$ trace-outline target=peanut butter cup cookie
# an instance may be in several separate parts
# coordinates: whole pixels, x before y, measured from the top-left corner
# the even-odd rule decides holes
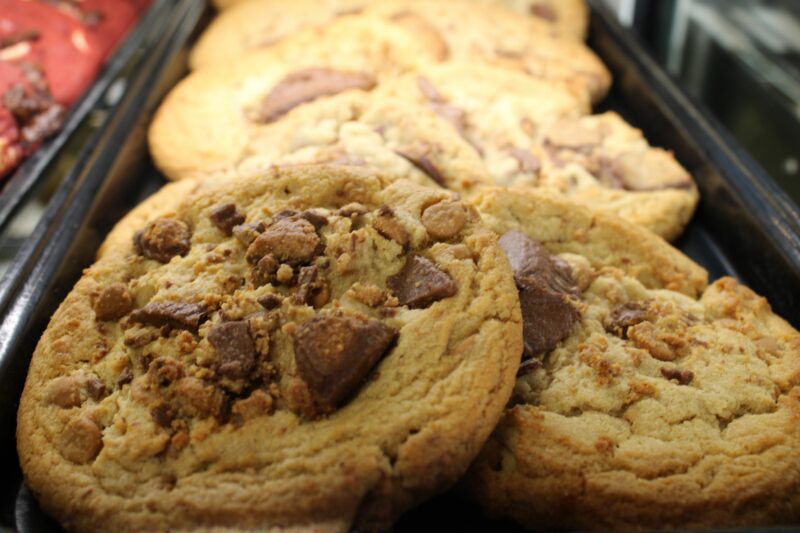
[[[649,272],[681,268],[664,253],[654,254],[652,242],[630,263],[620,262],[618,252],[598,254],[598,250],[614,250],[622,238],[629,250],[638,248],[641,241],[599,230],[602,220],[590,226],[565,249],[556,236],[560,226],[550,219],[520,223],[498,209],[499,198],[509,192],[486,193],[478,203],[486,213],[489,203],[499,231],[505,231],[499,242],[510,259],[520,294],[524,326],[525,350],[514,393],[505,415],[463,482],[463,486],[492,516],[509,518],[536,529],[617,530],[690,529],[792,523],[798,520],[800,440],[797,415],[800,409],[800,334],[771,311],[767,301],[730,278],[719,279],[697,296],[697,286],[665,288],[656,280],[628,268],[651,255]],[[523,198],[501,201],[524,211]]]
[[[483,226],[475,210],[450,192],[336,167],[311,166],[280,169],[195,192],[176,209],[148,220],[124,247],[111,249],[87,271],[53,317],[34,354],[18,414],[18,450],[26,480],[44,508],[70,530],[313,529],[385,528],[407,508],[445,488],[462,475],[495,425],[511,393],[521,351],[521,319],[512,273],[493,233]]]
[[[415,72],[387,82],[374,91],[380,94],[426,106],[447,120],[462,137],[475,147],[497,185],[532,187],[577,201],[596,209],[613,213],[671,239],[678,236],[690,219],[698,199],[697,190],[691,177],[669,152],[649,145],[640,130],[631,127],[615,113],[587,116],[589,108],[584,92],[571,86],[533,79],[525,75],[493,67],[459,63],[427,65]]]

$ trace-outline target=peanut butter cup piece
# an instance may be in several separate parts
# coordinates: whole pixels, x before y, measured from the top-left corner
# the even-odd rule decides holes
[[[279,220],[270,226],[253,241],[247,252],[247,259],[252,263],[257,263],[265,255],[270,254],[280,263],[284,263],[294,266],[308,264],[320,251],[319,249],[321,242],[314,225],[306,219],[293,216]]]
[[[635,301],[631,301],[618,306],[608,316],[604,324],[605,330],[621,338],[627,338],[627,329],[648,319],[648,306],[647,302]]]
[[[205,307],[199,304],[193,304],[177,302],[153,302],[140,309],[133,311],[129,317],[132,322],[158,327],[166,326],[173,329],[182,329],[196,331],[207,318],[207,312]]]
[[[442,173],[429,158],[430,148],[420,143],[396,150],[394,152],[404,158],[442,187],[446,187],[446,181]]]
[[[96,301],[94,305],[95,314],[97,319],[103,321],[116,320],[126,315],[133,307],[133,300],[125,284],[121,283],[114,283],[105,288]]]
[[[340,71],[328,68],[307,68],[290,74],[277,83],[264,101],[261,112],[261,120],[266,123],[273,122],[301,104],[307,103],[322,97],[331,96],[352,89],[371,90],[375,85],[375,79],[364,73]]]
[[[451,277],[430,260],[418,254],[412,254],[407,259],[402,269],[396,274],[387,279],[387,285],[398,299],[400,304],[412,308],[425,308],[437,301],[455,295],[458,289]]]
[[[256,348],[251,336],[247,322],[243,321],[231,321],[218,324],[213,326],[208,335],[208,340],[217,351],[219,364],[218,369],[219,374],[232,379],[245,377],[252,369],[255,363],[256,355]]]
[[[553,256],[541,245],[521,232],[511,231],[502,236],[499,242],[510,262],[519,294],[523,319],[524,358],[529,358],[548,352],[569,334],[580,315],[575,307],[569,301],[569,297],[576,298],[580,296],[580,290],[572,277],[569,265],[561,259]]]
[[[333,411],[353,394],[358,386],[379,360],[383,357],[398,335],[398,331],[380,321],[337,311],[318,315],[298,328],[294,336],[295,358],[299,375],[307,385],[319,413],[329,413]]]
[[[245,216],[239,212],[234,204],[225,204],[215,208],[211,211],[210,218],[213,224],[225,234],[229,236],[233,234],[233,227],[243,224],[245,220]]]
[[[191,232],[187,224],[179,220],[167,218],[162,218],[149,222],[144,229],[137,232],[133,237],[135,249],[139,255],[164,263],[168,263],[172,257],[186,255],[190,249]]]
[[[383,236],[396,242],[402,246],[407,245],[410,239],[409,233],[397,218],[393,210],[389,207],[385,205],[379,208],[376,213],[372,223],[373,227]]]

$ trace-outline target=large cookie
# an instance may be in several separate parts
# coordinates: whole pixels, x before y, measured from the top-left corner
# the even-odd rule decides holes
[[[282,0],[250,0],[220,7],[231,7],[216,17],[200,37],[190,56],[190,67],[197,68],[217,62],[223,62],[253,49],[270,46],[296,31],[327,24],[340,15],[356,13],[376,0],[293,0],[289,2]],[[533,16],[533,24],[545,32],[553,32],[563,37],[581,40],[585,37],[588,20],[588,10],[583,0],[479,0],[483,4],[499,7],[507,7]]]
[[[669,152],[649,145],[640,130],[631,127],[614,112],[584,117],[589,109],[583,92],[572,87],[534,79],[521,74],[487,66],[453,63],[424,66],[418,71],[387,82],[375,90],[380,94],[427,106],[449,120],[456,130],[478,150],[496,183],[501,185],[539,188],[621,216],[670,239],[677,237],[689,221],[698,199],[698,193],[691,177]]]
[[[693,292],[662,289],[655,282],[643,283],[623,265],[600,265],[589,259],[596,249],[617,246],[613,236],[587,232],[584,239],[574,239],[570,252],[551,256],[559,247],[542,246],[532,239],[534,223],[516,224],[507,217],[500,241],[512,262],[523,310],[526,352],[507,413],[465,479],[463,486],[491,515],[512,518],[525,526],[543,529],[608,530],[699,529],[792,523],[798,520],[800,476],[796,467],[800,458],[800,388],[800,334],[772,312],[766,300],[729,277],[716,281],[698,297]],[[671,266],[667,258],[653,254],[650,270]],[[627,241],[628,247],[638,247],[638,241]]]
[[[364,13],[383,18],[409,30],[427,42],[441,41],[447,60],[490,64],[525,73],[534,77],[573,84],[589,92],[593,101],[600,101],[611,84],[611,75],[598,57],[582,43],[573,39],[563,39],[553,36],[550,31],[543,31],[541,20],[533,17],[521,17],[517,12],[467,0],[438,0],[434,3],[423,0],[386,0],[375,3],[364,9]]]
[[[284,41],[282,46],[255,52],[239,59],[195,72],[180,83],[168,96],[156,114],[149,133],[150,147],[157,165],[173,180],[216,172],[232,172],[249,159],[290,155],[308,144],[333,144],[337,135],[346,135],[351,130],[339,132],[332,129],[345,121],[354,120],[354,115],[376,115],[368,111],[368,100],[361,91],[372,89],[382,77],[410,67],[413,62],[424,57],[427,49],[423,47],[416,54],[406,55],[415,40],[408,32],[377,19],[372,20],[362,17],[344,17],[324,30],[304,32]],[[315,124],[314,131],[288,137],[284,145],[290,153],[280,152],[263,140],[276,138],[271,133],[282,119],[312,102],[316,103],[332,96],[349,94],[357,95],[340,103],[341,111],[331,121]],[[427,145],[439,137],[443,146],[462,143],[458,136],[449,134],[432,112],[380,102],[378,107],[404,124],[401,135],[410,141],[414,136]],[[378,130],[372,138],[364,132],[359,133],[362,143],[371,144],[382,141]],[[331,153],[326,158],[340,159],[344,154]],[[290,61],[286,59],[287,54],[299,56]],[[402,39],[410,39],[406,47],[401,45]],[[320,40],[305,40],[318,34]],[[454,147],[449,150],[454,153],[464,150]],[[393,129],[392,125],[384,123],[383,128]],[[363,39],[356,34],[363,31]]]
[[[332,529],[387,527],[405,509],[452,484],[463,473],[495,425],[511,392],[521,350],[520,310],[511,272],[494,234],[483,226],[474,208],[454,198],[453,193],[337,168],[312,166],[275,170],[262,176],[236,180],[196,194],[170,215],[149,221],[124,250],[112,250],[87,271],[53,317],[33,357],[18,415],[18,450],[26,480],[45,509],[70,530]]]

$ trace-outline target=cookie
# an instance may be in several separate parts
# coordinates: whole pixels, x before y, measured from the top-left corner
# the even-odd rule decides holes
[[[342,15],[354,14],[377,2],[366,0],[296,0],[289,2],[278,0],[252,0],[238,3],[217,16],[199,38],[190,55],[190,67],[194,69],[215,63],[224,62],[254,49],[272,46],[293,33],[305,29],[324,26]],[[584,38],[588,17],[586,7],[582,0],[536,0],[484,0],[480,2],[502,11],[508,7],[533,15],[528,25],[543,33],[555,33],[562,36],[580,40]],[[464,10],[457,3],[454,9]],[[467,0],[470,4],[476,0]]]
[[[612,249],[629,236],[598,233],[594,226],[564,252],[551,244],[534,240],[540,230],[530,217],[516,226],[508,215],[500,242],[510,259],[522,302],[526,352],[507,412],[463,482],[463,487],[491,516],[510,518],[536,529],[613,530],[694,529],[756,526],[797,522],[800,478],[795,467],[800,456],[800,433],[796,416],[800,407],[800,334],[772,312],[766,300],[730,278],[720,278],[698,296],[694,290],[668,290],[654,280],[645,283],[622,264],[602,264],[596,250]],[[663,253],[652,255],[649,271],[677,267]],[[560,218],[540,220],[557,235]],[[640,241],[629,240],[625,246],[637,248]]]
[[[361,17],[344,17],[323,30],[302,32],[270,49],[257,51],[223,65],[216,65],[193,73],[174,88],[156,113],[149,135],[150,147],[157,165],[169,178],[176,179],[216,171],[226,171],[251,155],[251,144],[283,117],[303,105],[338,94],[371,89],[382,78],[411,68],[415,61],[423,59],[429,51],[406,31],[380,20]]]
[[[698,200],[698,192],[691,177],[669,152],[649,145],[640,130],[632,128],[613,111],[588,117],[589,105],[584,92],[571,86],[558,85],[494,67],[459,63],[423,66],[418,71],[387,82],[376,90],[379,94],[427,106],[448,120],[461,135],[478,150],[496,184],[540,189],[583,203],[595,209],[613,213],[647,228],[668,239],[675,239],[688,223]]]
[[[309,166],[274,170],[265,175],[240,179],[196,193],[171,214],[152,219],[137,232],[125,250],[114,250],[88,269],[52,319],[34,354],[18,414],[18,450],[26,480],[44,508],[70,530],[311,529],[387,528],[402,511],[449,486],[463,474],[496,423],[511,392],[521,352],[521,318],[512,274],[495,235],[483,226],[475,210],[449,192],[335,167]]]
[[[160,110],[150,129],[150,143],[156,164],[171,178],[181,178],[213,174],[215,178],[232,175],[239,176],[262,172],[271,167],[315,163],[376,168],[384,175],[398,179],[409,179],[423,185],[448,188],[468,195],[479,187],[493,184],[491,178],[479,155],[450,125],[432,110],[410,103],[384,98],[374,98],[362,91],[351,91],[302,105],[273,120],[250,116],[244,111],[248,106],[220,93],[237,93],[237,86],[218,81],[213,88],[201,87],[190,79]],[[203,141],[203,133],[208,129],[206,116],[224,114],[238,123],[230,125],[229,138],[239,142],[235,149],[217,152],[213,160],[202,157],[211,149],[209,140]],[[325,89],[327,81],[339,75],[333,71],[317,69],[305,86],[309,91]],[[182,102],[179,95],[184,89],[196,99],[209,101],[202,113]],[[286,91],[295,90],[292,83],[281,82],[271,90],[261,111],[268,107],[271,96]],[[182,126],[197,133],[189,142],[176,134]],[[288,73],[285,79],[303,76],[310,70]],[[215,102],[229,102],[228,109]]]
[[[447,60],[490,64],[525,73],[536,78],[570,83],[588,91],[594,103],[601,100],[607,92],[611,82],[611,75],[598,57],[582,43],[573,39],[562,39],[554,36],[540,20],[533,17],[521,17],[518,13],[500,7],[476,3],[470,0],[444,0],[433,2],[422,0],[386,0],[370,5],[362,13],[383,18],[414,33],[420,39],[432,43],[439,39]]]

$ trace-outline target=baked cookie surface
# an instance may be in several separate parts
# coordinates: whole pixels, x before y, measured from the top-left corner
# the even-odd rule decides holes
[[[698,192],[691,177],[669,152],[649,145],[640,130],[633,128],[614,112],[588,116],[589,104],[583,91],[568,85],[533,79],[523,74],[488,66],[459,63],[426,65],[417,71],[387,82],[375,89],[376,93],[426,106],[448,120],[455,130],[476,148],[497,185],[539,189],[580,202],[595,209],[610,212],[647,228],[668,239],[674,239],[680,234],[691,217],[698,199]]]
[[[224,62],[254,49],[271,46],[292,33],[309,28],[323,26],[343,15],[356,13],[371,5],[380,2],[373,0],[293,0],[289,2],[282,0],[251,0],[244,2],[238,2],[218,15],[199,38],[190,56],[190,68],[198,68],[218,62]],[[468,0],[473,3],[480,3],[495,8],[510,8],[530,16],[529,25],[542,32],[576,40],[584,40],[588,21],[588,11],[583,0],[479,0]]]
[[[310,166],[276,170],[197,192],[168,215],[148,220],[125,249],[113,247],[87,271],[51,320],[32,360],[18,415],[18,451],[27,482],[43,506],[67,528],[77,530],[122,530],[301,528],[345,530],[351,527],[386,527],[404,510],[453,483],[465,470],[496,423],[511,392],[521,350],[520,314],[511,272],[493,234],[482,225],[475,210],[446,191],[390,181],[358,170]]]
[[[544,248],[531,238],[533,223],[515,225],[508,217],[500,229],[484,214],[490,226],[506,231],[499,241],[510,258],[521,299],[526,351],[508,411],[463,482],[463,488],[493,516],[511,518],[528,527],[546,529],[606,530],[723,527],[791,523],[797,521],[800,447],[797,413],[800,406],[800,334],[773,313],[765,300],[730,278],[722,278],[697,295],[696,291],[659,289],[659,280],[643,278],[620,262],[603,264],[596,252],[616,246],[613,237],[593,231],[564,251],[543,240]],[[652,270],[669,265],[669,259],[652,255]],[[545,217],[540,235],[559,230]]]

